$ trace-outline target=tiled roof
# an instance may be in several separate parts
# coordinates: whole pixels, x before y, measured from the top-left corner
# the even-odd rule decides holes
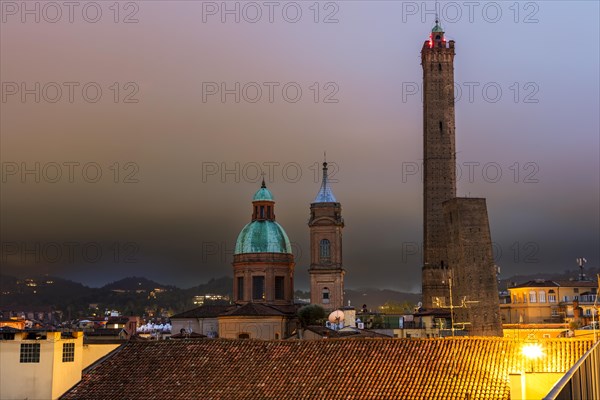
[[[179,332],[181,333],[174,334],[169,337],[172,339],[198,339],[207,338],[207,336],[199,333],[194,332],[188,333],[183,333]]]
[[[219,315],[233,308],[233,306],[227,305],[204,305],[169,317],[172,319],[187,318],[215,318]]]
[[[61,398],[83,400],[118,398],[137,399],[204,399],[225,400],[248,399],[343,399],[348,400],[379,399],[510,399],[509,373],[522,371],[524,366],[521,353],[521,343],[505,338],[446,338],[442,339],[345,339],[273,341],[211,339],[190,341],[182,340],[138,342],[130,342],[108,359],[84,375],[81,382]],[[541,342],[545,356],[536,362],[526,365],[528,370],[565,373],[591,346],[592,340],[564,339],[549,339]]]
[[[359,329],[348,327],[344,328],[341,330],[333,330],[323,326],[316,326],[313,325],[306,327],[306,329],[324,337],[333,338],[347,338],[362,337],[389,338],[389,336],[365,329]]]

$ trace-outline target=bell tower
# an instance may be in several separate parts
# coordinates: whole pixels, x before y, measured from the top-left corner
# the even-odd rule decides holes
[[[454,41],[446,42],[445,33],[437,19],[428,40],[424,44],[421,52],[423,75],[423,206],[424,228],[423,251],[422,284],[423,306],[430,309],[434,307],[434,297],[448,300],[448,240],[445,227],[442,203],[456,197],[455,111],[454,102]]]
[[[344,272],[342,258],[342,230],[344,226],[344,221],[341,215],[341,205],[336,199],[328,182],[328,175],[327,162],[323,162],[323,175],[321,187],[314,201],[310,207],[310,219],[308,224],[310,231],[311,264],[309,269],[310,279],[311,304],[317,304],[328,310],[334,310],[343,306],[343,300],[344,286],[343,282]]]

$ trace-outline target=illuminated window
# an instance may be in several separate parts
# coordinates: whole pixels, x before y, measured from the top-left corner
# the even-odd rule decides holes
[[[328,288],[326,286],[322,291],[322,303],[325,304],[329,304],[330,302],[330,292]]]
[[[529,294],[529,302],[532,303],[536,303],[536,292],[534,291],[530,291]]]
[[[264,284],[265,280],[264,276],[253,276],[252,279],[252,296],[253,300],[264,300],[265,296],[265,286]]]
[[[541,303],[545,303],[546,301],[546,295],[545,291],[541,290],[543,291],[539,291],[538,294],[539,302]]]
[[[40,343],[34,343],[30,344],[28,343],[26,344],[21,344],[20,349],[20,363],[40,363]]]
[[[63,345],[62,362],[74,362],[75,344],[73,343],[64,343]]]
[[[327,239],[322,239],[320,242],[320,259],[323,261],[329,261],[330,259],[330,241]]]

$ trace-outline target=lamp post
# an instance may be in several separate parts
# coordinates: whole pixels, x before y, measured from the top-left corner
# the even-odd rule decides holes
[[[523,366],[521,374],[521,398],[524,400],[527,398],[526,393],[526,362],[529,361],[532,363],[534,360],[543,356],[542,346],[538,343],[531,343],[523,345],[522,350],[522,354],[524,359],[526,360]],[[531,371],[529,372],[533,372],[533,364],[531,364]]]

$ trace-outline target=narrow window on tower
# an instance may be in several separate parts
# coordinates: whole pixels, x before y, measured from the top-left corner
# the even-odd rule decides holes
[[[440,134],[444,133],[443,132],[443,125],[442,121],[439,121],[439,126]]]
[[[440,62],[438,65],[438,70],[441,71],[442,71],[442,66]]]
[[[330,302],[330,292],[328,288],[326,286],[322,291],[322,303],[325,304],[329,304]]]
[[[265,281],[265,277],[263,276],[253,276],[252,279],[252,296],[253,300],[264,300],[265,298],[265,287],[264,285]]]
[[[275,299],[278,300],[284,300],[284,281],[285,277],[281,276],[276,276],[275,279]]]
[[[237,280],[237,300],[241,301],[244,297],[244,277],[238,277]]]
[[[330,241],[326,239],[322,239],[320,242],[320,257],[321,261],[329,261],[330,259]]]
[[[267,206],[267,218],[269,218],[270,220],[271,216],[271,206]]]
[[[262,204],[260,207],[260,218],[263,219],[264,219],[264,207]]]

